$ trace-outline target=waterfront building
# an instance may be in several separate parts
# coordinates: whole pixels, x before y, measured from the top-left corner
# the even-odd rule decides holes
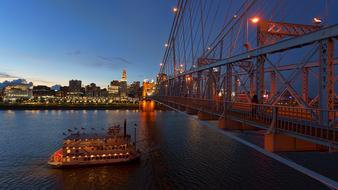
[[[108,90],[105,88],[104,88],[100,90],[100,97],[108,97],[109,95]]]
[[[120,97],[124,97],[123,98],[127,97],[127,81],[120,81],[119,92]]]
[[[79,96],[83,94],[83,90],[81,86],[82,81],[80,80],[70,80],[69,83],[69,88],[67,94],[67,95],[74,96]]]
[[[34,97],[38,97],[53,96],[54,94],[50,87],[42,85],[37,85],[39,86],[34,86],[33,89],[33,95]]]
[[[99,97],[100,95],[100,89],[101,91],[100,87],[96,86],[96,84],[95,83],[91,83],[91,84],[86,86],[85,89],[85,96],[90,97]]]
[[[16,84],[14,85],[10,85],[5,87],[4,90],[4,101],[15,101],[23,99],[28,99],[32,98],[32,90],[29,84]]]
[[[66,97],[67,96],[69,87],[67,86],[63,86],[59,88],[61,89],[55,92],[55,96],[60,97]]]
[[[4,90],[4,88],[0,88],[0,102],[3,102]]]
[[[114,97],[115,97],[119,96],[119,92],[120,82],[117,80],[113,80],[108,87],[108,92],[109,96]]]
[[[141,95],[140,81],[134,81],[133,83],[128,86],[128,96],[134,98],[139,98]]]

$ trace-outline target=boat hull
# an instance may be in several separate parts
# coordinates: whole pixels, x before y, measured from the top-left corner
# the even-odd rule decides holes
[[[123,165],[129,163],[135,163],[140,161],[140,156],[137,156],[131,159],[120,161],[113,161],[115,162],[110,161],[100,162],[86,161],[74,163],[53,162],[48,162],[49,166],[53,168],[60,169],[74,168],[91,167],[99,166],[112,165]]]

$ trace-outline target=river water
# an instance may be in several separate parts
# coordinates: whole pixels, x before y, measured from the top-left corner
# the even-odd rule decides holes
[[[327,189],[322,184],[259,153],[254,150],[226,137],[217,131],[202,125],[188,116],[174,111],[138,111],[106,110],[94,111],[49,110],[47,111],[0,111],[0,189]],[[50,168],[47,164],[48,157],[62,145],[63,133],[70,129],[84,127],[88,130],[94,128],[100,130],[118,122],[122,124],[124,117],[132,127],[128,128],[129,134],[133,132],[133,124],[137,122],[137,139],[142,140],[138,147],[144,150],[151,148],[151,152],[143,155],[140,162],[126,165],[68,169],[63,170]]]

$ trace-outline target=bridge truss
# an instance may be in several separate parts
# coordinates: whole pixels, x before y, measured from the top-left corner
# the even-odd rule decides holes
[[[269,9],[265,8],[266,15],[261,14],[260,18],[252,16],[256,13],[262,11],[262,6],[269,1],[246,0],[232,10],[221,7],[223,1],[195,1],[183,0],[178,3],[178,8],[167,44],[157,81],[157,97],[164,101],[184,102],[188,105],[194,105],[201,111],[205,111],[220,117],[227,117],[227,114],[236,112],[245,115],[253,107],[252,98],[256,95],[258,105],[270,109],[263,109],[268,115],[270,123],[273,119],[273,108],[279,108],[283,113],[287,110],[300,109],[302,114],[298,115],[293,111],[284,114],[283,118],[296,116],[303,122],[310,122],[313,127],[325,127],[330,130],[325,135],[330,139],[325,139],[327,145],[334,143],[336,147],[337,139],[332,136],[336,134],[335,85],[336,79],[335,71],[338,62],[335,58],[335,45],[338,35],[338,25],[306,24],[297,24],[280,21],[276,22],[266,18],[274,17],[276,9],[283,7],[279,1]],[[227,10],[227,13],[220,13],[220,10]],[[226,19],[219,19],[222,14]],[[311,139],[318,139],[313,134]]]

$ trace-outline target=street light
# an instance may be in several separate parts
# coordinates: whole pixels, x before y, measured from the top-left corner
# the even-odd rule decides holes
[[[166,44],[165,42],[164,47],[168,47],[169,46],[167,42]]]
[[[178,12],[178,8],[177,7],[173,7],[172,10],[173,14],[174,13]]]
[[[244,45],[247,50],[251,49],[250,48],[250,45],[248,39],[249,22],[250,19],[251,23],[256,24],[260,21],[260,18],[256,16],[255,17],[249,18],[246,19],[246,43]]]
[[[254,17],[250,19],[252,23],[256,24],[257,23],[261,20],[260,19],[259,17]]]
[[[313,19],[313,23],[316,24],[321,24],[322,22],[323,21],[319,18],[315,17]]]

